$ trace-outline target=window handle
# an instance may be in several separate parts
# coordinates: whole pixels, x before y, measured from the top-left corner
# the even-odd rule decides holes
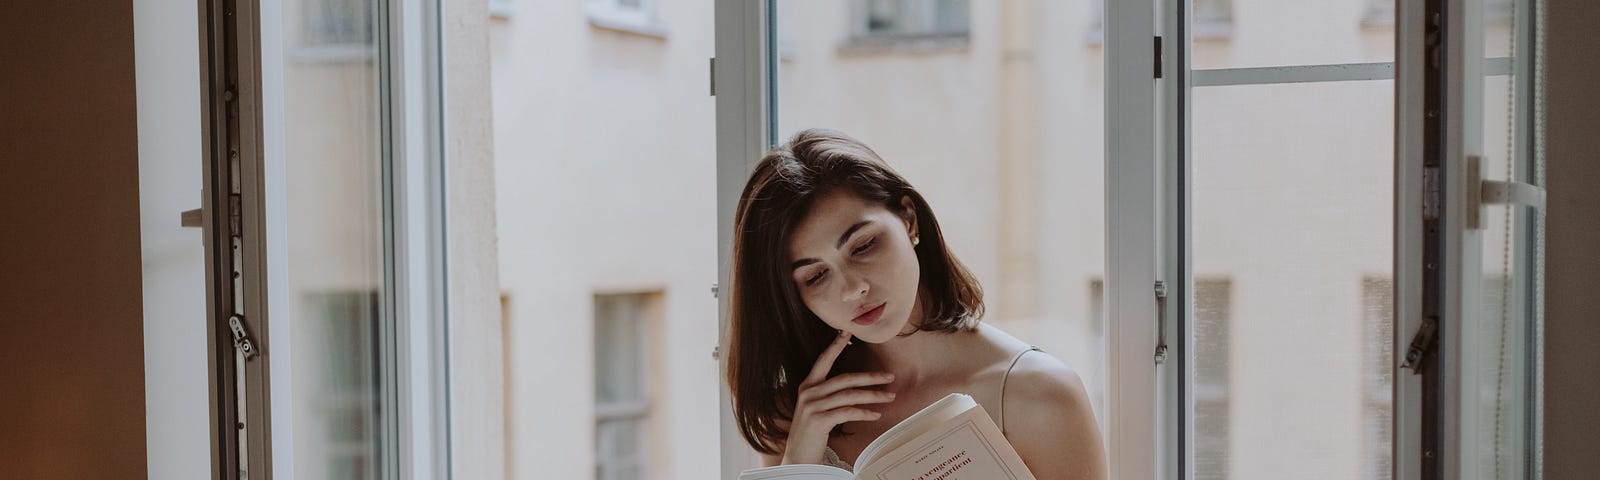
[[[1166,340],[1166,310],[1165,306],[1167,295],[1167,289],[1164,281],[1155,281],[1154,289],[1157,303],[1158,313],[1158,343],[1155,350],[1154,359],[1155,364],[1159,365],[1163,364],[1166,358],[1167,347]]]
[[[1467,158],[1468,187],[1466,192],[1468,205],[1466,209],[1468,228],[1482,230],[1485,226],[1483,209],[1489,205],[1525,206],[1543,211],[1545,204],[1546,192],[1543,188],[1530,184],[1511,181],[1484,180],[1482,170],[1483,156],[1473,155]]]
[[[193,210],[182,211],[180,217],[180,223],[182,227],[191,228],[202,228],[202,209],[191,209]]]

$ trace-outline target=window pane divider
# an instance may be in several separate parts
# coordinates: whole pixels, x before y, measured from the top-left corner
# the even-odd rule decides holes
[[[1304,65],[1210,69],[1192,70],[1192,85],[1197,87],[1300,83],[1351,81],[1390,80],[1395,78],[1394,62],[1356,63]],[[1506,76],[1511,74],[1512,65],[1510,57],[1484,58],[1483,71],[1485,76]]]

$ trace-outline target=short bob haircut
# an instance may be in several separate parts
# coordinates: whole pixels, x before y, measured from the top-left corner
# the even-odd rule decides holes
[[[787,248],[791,233],[818,199],[837,190],[880,204],[905,219],[901,197],[912,198],[921,242],[914,252],[920,264],[919,293],[924,319],[912,333],[923,331],[950,333],[975,330],[984,311],[981,285],[947,248],[936,218],[925,199],[871,149],[855,139],[837,131],[814,129],[799,132],[789,142],[766,153],[756,166],[741,195],[735,215],[730,278],[730,325],[726,372],[733,400],[733,409],[742,435],[755,450],[773,456],[782,451],[798,394],[798,385],[837,332],[807,309],[791,277]],[[859,348],[847,348],[836,362],[832,373],[859,371],[863,358]]]

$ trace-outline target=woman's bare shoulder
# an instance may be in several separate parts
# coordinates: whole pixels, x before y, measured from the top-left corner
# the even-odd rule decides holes
[[[1078,373],[1053,356],[1033,353],[1024,356],[1011,372],[1006,388],[1006,417],[1020,421],[1007,422],[1007,433],[1013,445],[1039,478],[1099,479],[1105,476],[1103,445],[1090,398]],[[1044,472],[1052,472],[1048,475],[1037,475]]]

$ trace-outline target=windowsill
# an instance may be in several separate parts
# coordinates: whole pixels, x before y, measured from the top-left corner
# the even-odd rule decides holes
[[[882,36],[853,36],[836,50],[842,55],[912,54],[967,53],[970,49],[970,36],[966,34],[950,34],[952,35]]]
[[[331,45],[303,46],[293,49],[288,56],[289,60],[298,63],[347,63],[370,62],[376,55],[375,48],[369,45],[353,44],[345,45]]]
[[[666,39],[669,33],[668,28],[657,19],[653,17],[647,20],[631,16],[616,15],[609,11],[601,9],[590,8],[587,13],[588,19],[591,25],[598,28],[659,39]]]

